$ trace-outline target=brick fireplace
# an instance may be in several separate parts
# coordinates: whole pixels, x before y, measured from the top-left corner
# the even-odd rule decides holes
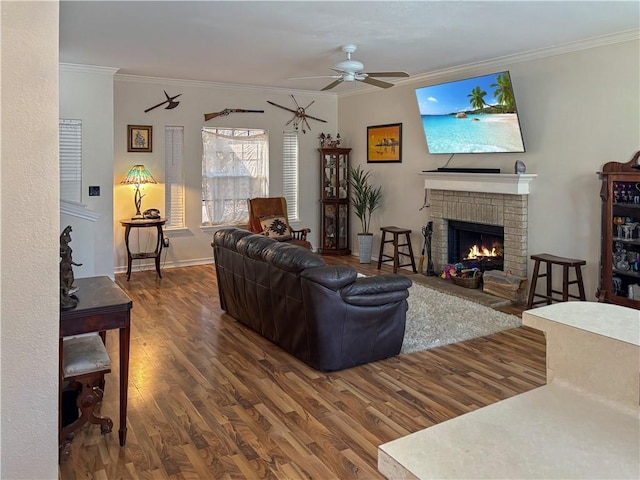
[[[504,228],[504,271],[510,270],[514,275],[527,278],[528,252],[528,202],[529,184],[536,175],[456,173],[429,172],[425,174],[425,187],[428,191],[431,218],[433,222],[432,251],[432,259],[437,272],[448,262],[449,244],[448,224],[450,220],[496,226]]]

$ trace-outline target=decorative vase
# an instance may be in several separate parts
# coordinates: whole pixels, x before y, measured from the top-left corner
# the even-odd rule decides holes
[[[362,233],[357,235],[358,239],[358,243],[359,263],[371,263],[372,253],[373,238],[373,234],[369,233]]]

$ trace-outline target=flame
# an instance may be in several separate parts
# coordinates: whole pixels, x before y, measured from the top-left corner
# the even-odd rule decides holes
[[[469,251],[468,256],[467,254],[467,259],[476,259],[482,257],[497,257],[498,255],[496,251],[495,247],[490,250],[486,247],[483,246],[479,248],[475,244]]]

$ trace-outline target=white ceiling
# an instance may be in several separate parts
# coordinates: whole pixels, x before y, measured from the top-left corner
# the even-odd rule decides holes
[[[330,82],[331,78],[290,80],[294,77],[332,75],[331,66],[345,58],[340,46],[352,42],[359,47],[352,57],[364,63],[366,71],[405,71],[413,76],[511,55],[640,29],[640,1],[606,1],[594,2],[572,1],[451,1],[321,1],[262,1],[256,2],[234,1],[60,1],[60,62],[115,67],[123,74],[312,90],[319,90]],[[358,82],[346,82],[333,89],[337,93],[365,86]]]

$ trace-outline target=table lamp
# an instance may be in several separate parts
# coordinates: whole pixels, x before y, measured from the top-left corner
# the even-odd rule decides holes
[[[132,167],[125,178],[119,183],[124,184],[135,185],[136,189],[135,188],[134,202],[136,209],[136,213],[132,220],[138,219],[142,219],[143,217],[140,210],[142,197],[145,197],[140,192],[140,185],[145,184],[156,184],[157,182],[146,168],[144,165],[139,164]]]

